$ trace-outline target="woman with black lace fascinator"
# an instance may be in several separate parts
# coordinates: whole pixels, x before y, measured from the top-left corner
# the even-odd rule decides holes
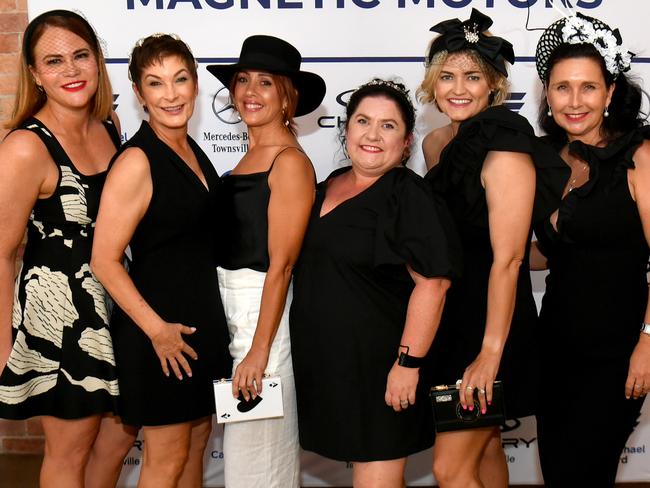
[[[557,187],[563,191],[563,199],[553,214],[536,228],[537,242],[534,266],[550,269],[540,315],[542,378],[540,405],[537,415],[541,465],[546,486],[614,486],[621,451],[637,420],[645,396],[650,389],[650,314],[646,271],[649,256],[650,220],[650,129],[640,118],[641,90],[626,77],[633,54],[623,47],[620,33],[599,20],[579,14],[571,14],[554,23],[545,30],[538,43],[536,55],[537,70],[545,89],[541,103],[539,121],[549,143],[561,156],[565,164],[565,176],[557,181]],[[579,444],[581,448],[566,456],[566,446]],[[566,393],[558,397],[558,388]]]
[[[547,202],[553,200],[546,190],[548,160],[544,152],[556,158],[534,135],[532,127],[522,116],[511,112],[502,105],[508,89],[506,63],[514,61],[513,47],[507,40],[488,34],[493,20],[474,9],[468,21],[453,19],[438,24],[430,30],[441,34],[431,42],[427,55],[428,67],[419,91],[420,101],[432,103],[450,119],[450,124],[432,131],[423,140],[423,151],[429,172],[426,177],[437,194],[446,201],[460,234],[463,256],[463,276],[450,289],[438,333],[432,347],[434,384],[452,384],[459,379],[461,408],[486,414],[492,407],[494,380],[502,381],[508,419],[533,415],[535,386],[534,335],[537,318],[528,265],[532,217],[551,212]],[[442,487],[507,487],[508,473],[498,426],[438,433],[433,456],[433,472]]]

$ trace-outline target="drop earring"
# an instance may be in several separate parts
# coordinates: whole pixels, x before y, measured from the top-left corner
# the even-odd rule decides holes
[[[550,105],[548,107],[547,114],[549,117],[552,116],[552,111]]]
[[[608,105],[607,107],[606,105],[603,116],[605,117],[609,117]]]

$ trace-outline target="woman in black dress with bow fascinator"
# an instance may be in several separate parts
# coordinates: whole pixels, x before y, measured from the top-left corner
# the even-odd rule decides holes
[[[535,391],[534,334],[537,318],[528,265],[533,209],[543,216],[553,196],[547,189],[548,170],[557,164],[556,157],[534,135],[532,127],[522,116],[511,112],[502,105],[508,89],[506,64],[514,61],[513,47],[508,41],[487,32],[493,20],[474,9],[468,21],[447,20],[430,29],[439,34],[431,43],[427,55],[428,68],[420,89],[420,100],[433,104],[450,119],[450,124],[432,131],[423,141],[425,161],[430,170],[426,177],[439,197],[446,201],[459,232],[463,254],[463,276],[450,288],[439,331],[432,347],[434,384],[453,384],[460,379],[461,406],[470,412],[477,407],[483,415],[491,408],[494,380],[501,380],[505,397],[505,410],[509,419],[533,414]],[[507,487],[508,471],[502,446],[499,426],[438,433],[434,450],[433,472],[441,487]]]

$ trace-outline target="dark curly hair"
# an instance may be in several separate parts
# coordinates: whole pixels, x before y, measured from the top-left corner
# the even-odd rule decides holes
[[[346,106],[346,119],[343,125],[340,139],[345,153],[346,137],[345,135],[348,128],[349,121],[361,102],[368,97],[384,97],[394,102],[397,106],[404,122],[406,130],[406,137],[412,135],[415,127],[416,111],[409,95],[409,90],[402,83],[391,80],[384,80],[379,78],[376,78],[361,86],[353,92]],[[406,150],[401,164],[405,165],[410,156],[410,148]]]
[[[615,88],[608,108],[609,116],[603,119],[603,134],[606,140],[612,140],[624,133],[628,132],[644,125],[645,121],[641,111],[642,91],[638,85],[622,72],[616,77],[607,71],[604,60],[593,45],[585,43],[579,44],[570,44],[566,43],[556,48],[549,58],[544,85],[548,86],[550,76],[554,66],[560,61],[568,59],[586,58],[594,60],[600,67],[606,84],[608,88],[615,84]],[[565,130],[556,123],[552,115],[548,115],[549,104],[544,93],[540,102],[538,118],[539,127],[557,144],[567,143],[568,139]]]

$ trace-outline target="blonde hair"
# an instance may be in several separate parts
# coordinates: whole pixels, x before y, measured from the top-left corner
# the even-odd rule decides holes
[[[105,63],[105,59],[94,31],[85,19],[77,14],[66,11],[54,11],[37,17],[27,27],[19,62],[19,74],[14,106],[11,119],[4,124],[5,128],[14,129],[18,127],[27,119],[39,111],[46,103],[47,97],[44,91],[37,86],[31,71],[34,58],[34,49],[47,27],[59,27],[67,30],[83,39],[89,46],[95,57],[98,68],[98,87],[93,99],[92,116],[100,120],[105,120],[111,117],[113,102],[113,94]]]
[[[428,63],[424,78],[416,92],[418,100],[422,103],[436,103],[435,98],[435,86],[445,63],[450,55],[465,55],[478,65],[481,71],[485,76],[491,91],[489,100],[491,106],[502,104],[506,100],[509,87],[508,79],[488,63],[473,49],[466,49],[450,53],[446,50],[438,51]]]

